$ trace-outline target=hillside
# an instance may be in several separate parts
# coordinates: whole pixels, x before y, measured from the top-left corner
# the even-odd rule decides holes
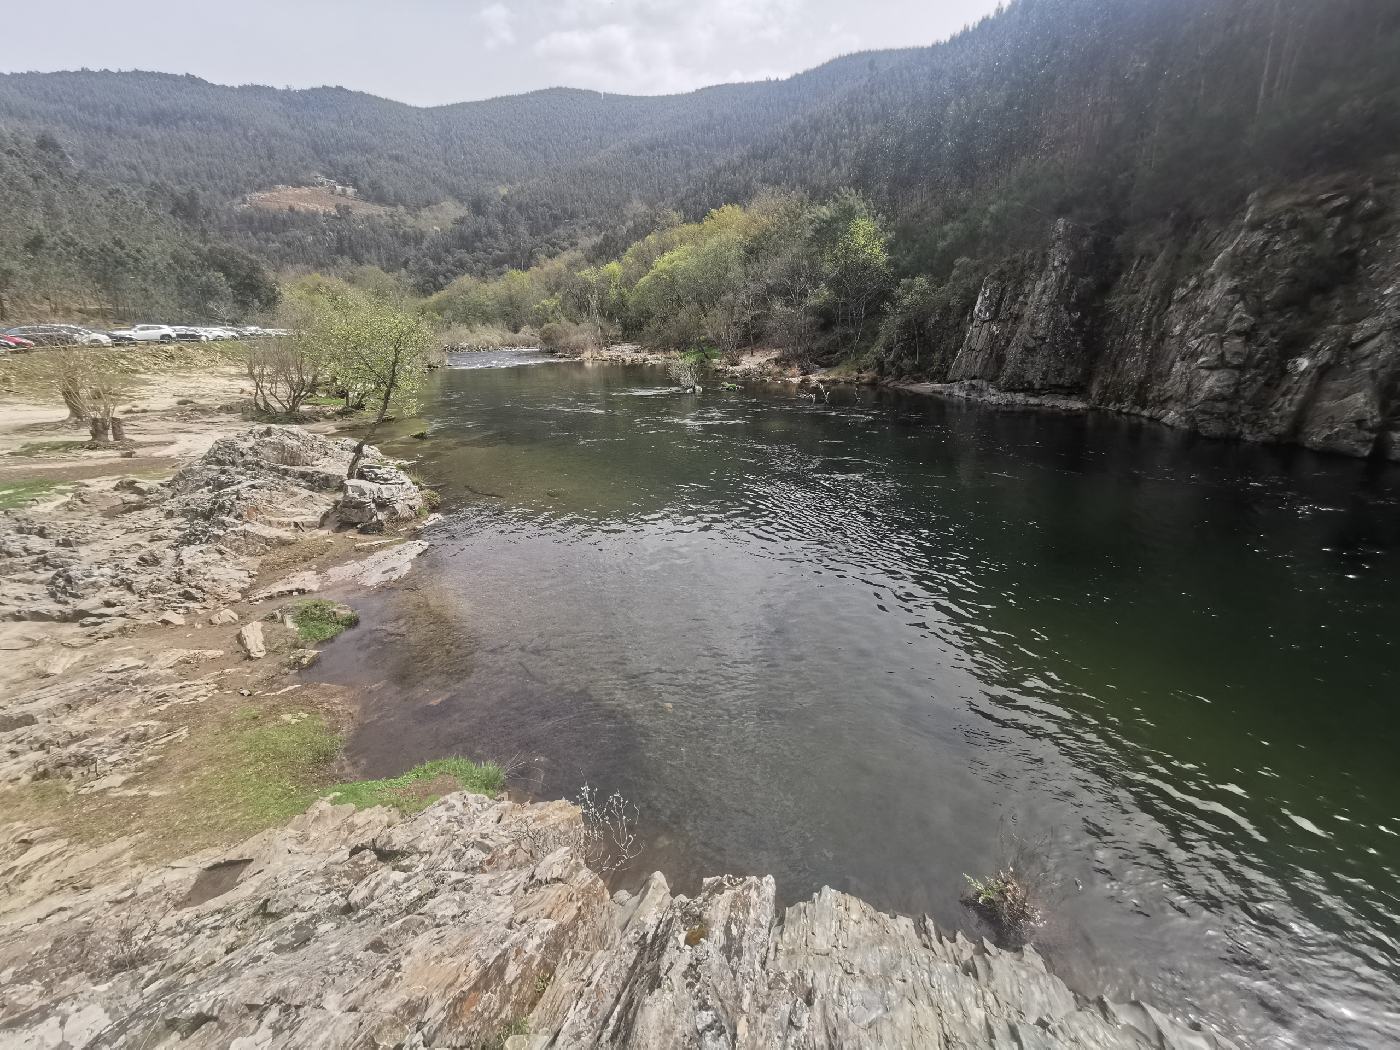
[[[92,71],[0,75],[0,127],[53,135],[84,167],[112,179],[141,185],[189,187],[226,199],[279,184],[299,184],[318,172],[355,186],[373,203],[419,207],[451,198],[463,200],[571,167],[630,142],[666,141],[686,147],[675,161],[690,164],[696,152],[729,151],[759,139],[764,133],[903,60],[903,51],[842,58],[786,81],[718,86],[676,96],[636,97],[562,88],[440,107],[418,108],[341,88],[290,90],[256,86],[226,87],[188,76],[159,73]]]
[[[263,311],[277,302],[277,287],[258,258],[166,210],[149,195],[109,183],[75,167],[59,145],[47,135],[34,140],[0,131],[0,324],[57,316],[60,320],[128,320],[149,316],[235,319]]]
[[[128,186],[187,226],[238,242],[276,268],[374,266],[403,273],[424,293],[464,274],[488,275],[533,265],[574,247],[603,262],[660,225],[780,188],[823,199],[848,186],[866,195],[892,225],[896,272],[964,283],[1016,251],[1042,249],[1059,218],[1090,229],[1128,253],[1151,250],[1204,222],[1227,221],[1251,194],[1321,175],[1381,171],[1400,138],[1400,8],[1377,0],[1019,0],[951,40],[931,47],[847,56],[787,80],[719,86],[677,96],[629,97],[561,88],[443,107],[417,108],[340,88],[221,87],[189,76],[96,71],[0,75],[0,130],[57,141],[82,177]],[[318,174],[355,187],[359,200],[386,210],[239,208],[244,195],[307,184]],[[451,218],[446,225],[422,217],[430,206]]]

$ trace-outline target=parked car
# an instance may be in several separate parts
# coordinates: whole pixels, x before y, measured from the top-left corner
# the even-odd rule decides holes
[[[0,348],[7,350],[23,350],[33,348],[36,344],[31,340],[16,336],[6,335],[0,335]]]
[[[211,340],[211,336],[207,334],[206,330],[198,327],[182,326],[176,326],[173,330],[176,338],[182,341],[193,341],[202,342]]]
[[[113,345],[135,345],[136,340],[130,336],[122,334],[121,329],[115,332],[111,331],[105,333],[112,341]]]
[[[112,341],[107,335],[74,325],[55,325],[20,326],[6,330],[3,334],[28,340],[37,346],[90,345],[110,346]]]
[[[126,329],[116,330],[109,334],[114,338],[129,339],[134,342],[172,342],[177,340],[175,329],[167,325],[149,324],[138,324]]]

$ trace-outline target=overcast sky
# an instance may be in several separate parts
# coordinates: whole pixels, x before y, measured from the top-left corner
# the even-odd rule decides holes
[[[996,0],[518,0],[47,0],[15,5],[4,15],[0,71],[94,68],[146,69],[193,74],[222,84],[258,83],[295,87],[336,84],[416,104],[431,105],[563,85],[632,93],[674,93],[717,82],[785,76],[853,50],[921,45],[942,39],[996,7]]]

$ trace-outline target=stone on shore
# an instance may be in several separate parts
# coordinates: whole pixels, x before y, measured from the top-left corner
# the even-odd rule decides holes
[[[266,656],[267,652],[262,625],[258,622],[252,622],[242,627],[238,633],[238,642],[250,659],[260,659]]]

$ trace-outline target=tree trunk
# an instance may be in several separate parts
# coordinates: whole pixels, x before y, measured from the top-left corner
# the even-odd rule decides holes
[[[388,379],[384,386],[381,402],[375,419],[357,444],[346,475],[347,479],[354,479],[366,447],[386,416],[397,385],[398,358],[396,354],[391,367]]]
[[[357,444],[346,474],[347,480],[355,477],[367,446],[387,414],[391,393],[386,391],[374,420]]]

